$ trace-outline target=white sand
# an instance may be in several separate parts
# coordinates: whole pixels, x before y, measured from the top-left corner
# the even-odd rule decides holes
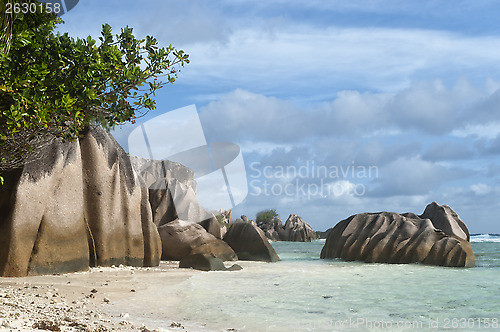
[[[202,272],[189,269],[178,269],[178,262],[162,262],[159,267],[151,268],[116,267],[104,268],[93,268],[88,271],[59,275],[18,278],[0,278],[0,331],[35,331],[40,329],[60,331],[182,331],[209,331],[208,327],[201,323],[185,322],[174,314],[176,304],[183,299],[177,294],[184,282],[194,275]],[[154,295],[160,287],[163,298],[159,299]],[[162,313],[161,317],[154,316]]]

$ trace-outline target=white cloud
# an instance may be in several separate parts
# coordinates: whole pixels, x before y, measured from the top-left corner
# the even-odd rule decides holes
[[[500,46],[500,38],[490,37],[468,37],[441,31],[374,28],[345,28],[331,27],[327,29],[289,23],[278,27],[272,31],[255,27],[234,29],[225,44],[200,43],[184,46],[193,56],[193,62],[185,73],[191,80],[244,87],[259,86],[261,90],[273,93],[281,90],[285,84],[287,88],[307,91],[324,89],[329,86],[336,90],[341,86],[362,86],[373,90],[395,91],[408,86],[412,79],[427,71],[459,77],[464,71],[473,70],[487,72],[492,75],[498,72],[490,68],[496,68],[497,56],[496,51]]]
[[[492,121],[494,122],[485,123],[470,125],[466,125],[465,127],[454,129],[451,133],[451,135],[459,137],[464,137],[473,136],[482,138],[493,139],[500,135],[500,122]]]
[[[418,82],[396,93],[361,93],[357,91],[341,91],[331,102],[310,105],[306,108],[298,107],[284,99],[270,97],[240,89],[235,90],[200,108],[202,121],[208,135],[218,140],[231,139],[241,141],[249,140],[262,142],[289,143],[301,141],[306,137],[310,139],[348,137],[359,139],[392,136],[407,136],[410,132],[438,136],[447,134],[463,137],[474,134],[481,135],[492,135],[500,130],[500,126],[495,122],[497,118],[496,106],[497,92],[490,93],[487,87],[475,87],[466,80],[461,78],[453,87],[447,87],[439,80]],[[322,144],[321,140],[315,144]]]
[[[478,183],[470,186],[470,189],[477,195],[486,195],[492,192],[493,189],[489,186],[483,183]]]
[[[369,195],[375,197],[380,196],[382,197],[402,195],[412,196],[419,195],[427,195],[438,190],[441,185],[452,180],[458,179],[461,175],[459,171],[450,169],[424,160],[417,156],[410,158],[398,158],[386,166],[380,169],[380,177],[372,182],[376,185],[373,189],[369,187]]]

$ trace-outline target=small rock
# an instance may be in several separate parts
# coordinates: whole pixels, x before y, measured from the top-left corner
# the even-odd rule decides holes
[[[105,303],[109,303],[110,301],[111,300],[106,297],[104,297],[103,300]]]
[[[227,269],[227,271],[238,271],[243,269],[240,265],[236,264],[233,264],[232,266]]]
[[[170,324],[171,329],[172,328],[180,328],[184,329],[184,328],[181,323],[173,322]]]

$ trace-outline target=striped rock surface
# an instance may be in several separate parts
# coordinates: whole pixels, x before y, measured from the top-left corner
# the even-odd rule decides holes
[[[427,206],[423,214],[419,216],[413,213],[400,214],[391,212],[369,213],[357,214],[339,222],[330,232],[321,253],[321,258],[338,258],[348,261],[358,261],[384,263],[417,263],[453,267],[472,267],[476,264],[470,241],[470,235],[466,225],[450,207],[433,202]]]
[[[4,174],[5,184],[0,187],[0,277],[20,277],[31,275],[62,273],[85,270],[92,266],[128,265],[137,266],[154,266],[160,263],[161,243],[157,228],[153,222],[147,191],[135,175],[127,155],[110,134],[97,127],[90,127],[82,138],[73,142],[63,142],[56,140],[44,147],[39,159],[28,161],[22,169],[13,170]]]

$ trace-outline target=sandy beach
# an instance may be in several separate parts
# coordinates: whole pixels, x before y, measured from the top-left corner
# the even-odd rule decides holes
[[[149,268],[138,268],[125,266],[113,267],[92,268],[88,271],[58,275],[17,278],[0,278],[0,331],[30,331],[39,330],[62,331],[209,331],[202,323],[188,326],[176,317],[170,317],[169,308],[173,308],[181,299],[176,293],[182,283],[194,275],[202,272],[189,269],[178,269],[178,262],[162,262],[159,267]],[[161,322],[146,325],[140,321],[152,322],[154,317],[148,317],[148,308],[144,308],[144,303],[150,303],[153,307],[158,300],[154,298],[155,287],[162,287],[162,295],[168,294],[168,301],[163,301]],[[134,311],[134,302],[140,306],[140,313]],[[152,307],[151,316],[160,309]],[[136,314],[142,317],[136,320],[130,317]]]

